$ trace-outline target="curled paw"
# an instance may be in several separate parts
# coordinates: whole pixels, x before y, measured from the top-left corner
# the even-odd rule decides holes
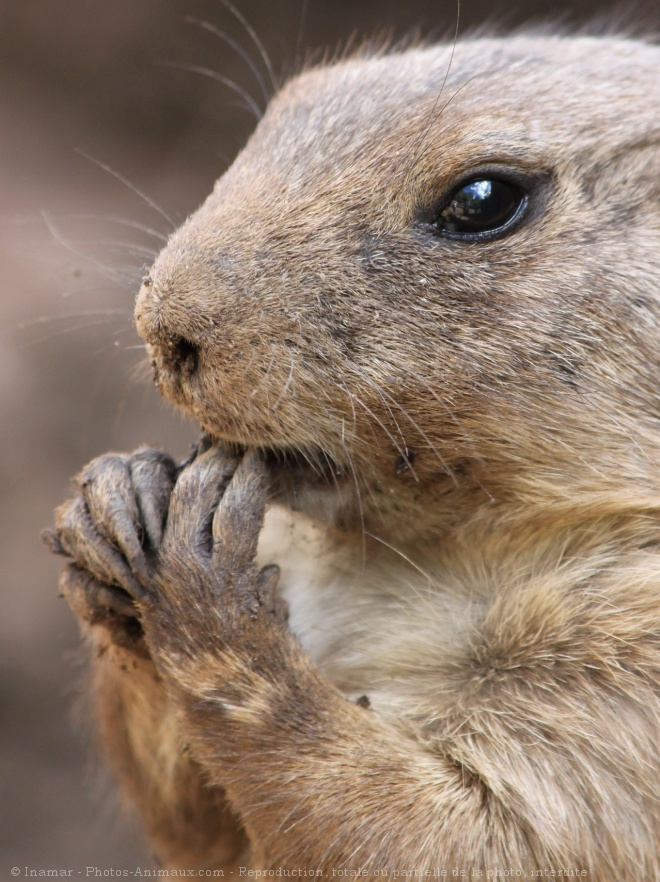
[[[114,644],[144,657],[149,656],[137,610],[129,594],[121,588],[99,582],[90,573],[74,564],[69,564],[63,569],[59,582],[61,592],[80,622],[88,626],[100,626],[109,634]]]
[[[277,593],[279,570],[276,566],[258,567],[255,559],[266,506],[269,486],[267,468],[257,453],[250,451],[241,458],[216,446],[200,455],[181,472],[171,496],[168,516],[153,581],[144,594],[134,596],[143,611],[145,630],[152,643],[194,647],[207,638],[232,642],[247,634],[255,622],[282,625],[286,619],[286,606]]]
[[[62,592],[81,621],[89,625],[103,625],[110,628],[117,642],[123,642],[126,636],[131,643],[138,630],[139,611],[134,602],[142,596],[153,577],[155,560],[162,541],[169,502],[176,472],[175,464],[171,458],[156,450],[141,449],[131,454],[107,454],[91,461],[76,478],[76,494],[56,509],[54,529],[44,531],[43,538],[53,552],[72,558],[74,564],[64,571],[61,581]]]

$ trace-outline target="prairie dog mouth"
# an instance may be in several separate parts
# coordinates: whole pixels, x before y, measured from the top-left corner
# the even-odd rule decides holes
[[[298,489],[301,485],[314,486],[334,486],[344,477],[345,470],[333,457],[321,448],[313,448],[302,450],[291,448],[254,445],[267,467],[273,484],[273,491],[277,494]],[[230,442],[205,434],[194,446],[190,454],[181,464],[179,468],[183,468],[212,445],[219,444],[232,456],[242,458],[251,447],[237,442]]]
[[[273,475],[287,474],[304,479],[312,483],[321,483],[334,482],[343,476],[343,469],[328,453],[320,448],[308,450],[299,450],[268,447],[264,448],[258,448]]]

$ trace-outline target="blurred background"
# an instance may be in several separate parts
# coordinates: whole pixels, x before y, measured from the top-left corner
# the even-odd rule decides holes
[[[120,816],[111,786],[96,769],[82,728],[72,713],[85,679],[77,628],[56,587],[60,564],[39,543],[39,530],[52,522],[52,510],[67,493],[70,477],[89,459],[110,449],[129,450],[147,441],[182,457],[196,432],[158,400],[131,319],[132,303],[144,271],[167,233],[198,205],[248,136],[255,122],[229,80],[264,106],[255,66],[263,78],[266,68],[253,36],[222,0],[0,0],[0,434],[0,540],[1,546],[0,691],[0,878],[10,878],[11,867],[84,870],[90,866],[104,871],[153,865],[131,819]],[[385,30],[401,37],[416,28],[423,34],[450,35],[456,26],[456,0],[333,0],[234,0],[264,45],[277,77],[290,73],[309,50],[340,45]],[[547,4],[530,0],[497,4],[488,0],[461,0],[460,32],[493,21],[506,28],[547,18]],[[564,24],[579,25],[612,12],[616,5],[592,0],[555,0],[550,12]],[[638,7],[635,22],[649,21],[649,13]],[[240,45],[246,59],[214,30]],[[629,7],[620,23],[632,25]]]

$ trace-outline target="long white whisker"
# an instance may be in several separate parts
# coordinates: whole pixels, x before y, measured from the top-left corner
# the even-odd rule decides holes
[[[384,432],[400,456],[405,459],[410,454],[405,445],[401,446],[399,442],[391,433],[384,422],[353,392],[349,392],[352,400],[358,404],[368,415]]]
[[[251,398],[255,396],[259,390],[268,380],[271,371],[274,364],[276,355],[271,343],[271,358],[267,368],[263,376],[252,390],[250,394]]]
[[[153,210],[158,214],[171,226],[173,230],[177,228],[178,224],[165,212],[163,208],[125,177],[107,164],[89,155],[77,147],[76,152],[84,158],[91,162],[98,167],[105,171],[121,183],[127,187],[147,204]]]
[[[378,535],[367,532],[366,535],[370,538],[378,542],[392,551],[405,561],[416,571],[426,579],[431,586],[434,582],[434,580],[430,573],[417,564],[408,556],[395,546]]]
[[[319,478],[323,478],[323,471],[321,465],[313,459],[308,451],[303,449],[297,449],[298,456],[302,456],[306,463]],[[333,480],[336,487],[337,485],[336,478],[333,473]]]
[[[478,445],[475,444],[472,437],[456,414],[423,377],[406,367],[406,371],[410,377],[421,386],[429,393],[442,409],[443,413],[450,418],[453,423],[461,433],[461,437],[465,439],[470,445],[471,452],[475,460],[482,461],[481,455],[478,451]]]
[[[334,419],[326,407],[321,405],[328,419],[336,432],[341,446],[345,454],[355,490],[358,507],[360,522],[362,541],[362,554],[363,566],[366,562],[365,521],[362,495],[355,466],[349,449],[346,444],[343,433],[338,431],[338,428]]]
[[[352,394],[348,388],[344,383],[341,382],[336,385],[345,393],[350,405],[352,414],[352,424],[351,433],[353,437],[356,435],[357,429],[357,413]],[[342,440],[344,437],[344,423],[342,423]]]
[[[403,407],[388,393],[383,390],[383,392],[392,402],[394,406],[398,409],[425,441],[428,447],[435,455],[455,485],[458,486],[458,481],[444,458],[430,439],[427,434]]]
[[[295,54],[294,58],[295,70],[297,71],[301,68],[302,49],[304,30],[307,15],[308,5],[308,0],[303,0],[302,4],[296,44]]]
[[[285,384],[278,397],[272,406],[272,410],[276,410],[280,403],[282,401],[288,390],[290,385],[293,385],[294,391],[294,398],[295,396],[295,384],[294,373],[295,367],[293,353],[289,350],[290,360],[290,370]]]
[[[99,327],[112,321],[111,317],[105,319],[99,317],[96,320],[74,325],[60,330],[56,330],[35,339],[31,339],[25,342],[20,348],[27,348],[70,334],[88,330]]]
[[[72,254],[97,268],[106,278],[118,285],[121,279],[123,285],[130,285],[135,280],[126,274],[119,273],[116,268],[109,266],[96,258],[77,249],[66,239],[61,234],[47,213],[42,210],[41,215],[50,233],[56,242],[66,249]]]
[[[450,56],[441,87],[437,95],[428,117],[428,122],[418,142],[418,151],[414,154],[409,167],[409,172],[412,172],[416,164],[421,149],[431,127],[433,123],[436,110],[440,101],[447,82],[448,77],[452,67],[457,43],[460,21],[460,0],[457,0],[455,31]]]
[[[266,103],[270,102],[271,94],[267,87],[261,72],[249,54],[240,44],[219,28],[208,21],[191,16],[187,16],[185,20],[190,23],[198,26],[214,35],[231,47],[246,63],[254,76],[258,84]]]
[[[358,395],[350,390],[347,385],[341,384],[339,387],[348,394],[350,399],[352,399],[380,426],[392,443],[394,447],[401,456],[405,458],[408,452],[402,432],[391,410],[385,401],[382,401],[399,433],[402,442],[397,441],[388,428],[372,410],[362,401]],[[365,375],[357,370],[355,366],[344,360],[344,366],[353,372],[358,378],[366,380],[378,394],[378,386]],[[317,357],[330,364],[330,361],[321,353],[317,353]],[[354,427],[355,425],[355,410],[353,406]]]
[[[62,300],[67,300],[76,297],[87,297],[101,293],[106,293],[108,289],[104,282],[100,282],[97,284],[89,285],[62,290],[59,294]],[[131,278],[129,285],[138,280],[139,276],[136,275],[135,278]],[[127,316],[132,311],[127,308],[126,309]],[[122,288],[123,293],[128,293],[126,288]]]
[[[244,27],[260,54],[268,73],[272,86],[273,92],[277,92],[277,86],[275,74],[269,57],[263,44],[254,29],[238,9],[228,0],[218,0],[240,23]]]
[[[152,377],[152,370],[149,360],[145,358],[132,366],[128,373],[129,379],[132,382],[141,382],[150,381]],[[137,345],[133,347],[125,347],[125,351],[138,348]]]
[[[125,319],[131,318],[132,314],[130,310],[94,309],[83,309],[69,312],[40,316],[36,318],[20,322],[16,326],[19,330],[23,330],[38,326],[51,324],[55,322],[80,318],[89,318],[94,317],[111,319],[121,317]]]
[[[393,407],[397,409],[421,436],[426,443],[428,447],[435,455],[456,486],[457,482],[455,477],[447,462],[433,443],[427,434],[399,402],[388,392],[384,389],[364,372],[356,372],[354,365],[346,364],[359,378],[368,383],[385,403],[384,399],[388,399],[392,403]],[[396,421],[388,406],[388,410],[400,434],[404,447],[403,452],[397,445],[397,448],[403,457],[407,458],[408,451],[406,442],[397,420]]]
[[[189,63],[172,61],[160,62],[164,66],[172,68],[200,74],[206,76],[223,84],[240,96],[245,103],[246,107],[254,116],[257,122],[261,120],[263,113],[261,109],[247,91],[237,84],[236,82],[214,70],[198,65]]]
[[[127,254],[142,258],[147,258],[152,262],[157,255],[156,251],[149,247],[140,245],[134,242],[114,239],[81,239],[80,244],[87,246],[102,246],[109,251],[121,254]]]
[[[167,242],[168,236],[160,231],[148,225],[126,218],[110,215],[102,215],[90,213],[69,213],[57,216],[57,220],[93,220],[107,223],[118,224],[144,233],[163,242]]]

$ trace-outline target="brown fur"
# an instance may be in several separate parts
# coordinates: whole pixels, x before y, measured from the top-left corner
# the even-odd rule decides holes
[[[82,475],[79,497],[59,510],[56,546],[77,561],[64,587],[82,619],[97,625],[92,638],[111,648],[97,659],[98,692],[107,747],[166,862],[174,866],[228,866],[231,859],[256,868],[418,872],[574,869],[599,882],[660,881],[660,369],[658,48],[627,40],[522,36],[459,42],[443,89],[452,47],[441,46],[346,61],[304,73],[279,92],[247,146],[201,208],[174,234],[143,285],[135,312],[162,392],[201,424],[216,443],[173,479],[171,466],[150,452],[99,460]],[[427,225],[441,198],[464,173],[509,168],[533,182],[527,216],[509,232],[486,242],[439,239]],[[128,612],[85,587],[85,572],[129,591],[144,630],[126,646]],[[121,653],[138,660],[122,670]]]

